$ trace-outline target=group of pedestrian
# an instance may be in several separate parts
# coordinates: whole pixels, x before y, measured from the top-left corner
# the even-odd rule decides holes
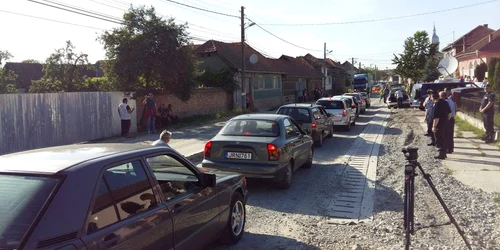
[[[434,146],[438,149],[438,155],[435,156],[436,159],[443,159],[447,158],[447,154],[452,154],[454,150],[454,132],[456,109],[456,104],[451,93],[450,89],[446,88],[442,91],[435,92],[431,90],[426,91],[428,96],[424,102],[424,106],[426,110],[425,121],[427,124],[427,132],[425,135],[431,137],[431,142],[427,145]]]
[[[426,111],[425,120],[427,124],[427,131],[426,136],[430,137],[431,141],[428,145],[437,147],[439,154],[434,158],[438,159],[443,159],[447,158],[447,154],[452,154],[454,150],[454,131],[456,111],[457,110],[455,101],[449,88],[445,88],[444,91],[435,92],[431,90],[426,91],[428,96],[424,102],[424,106]],[[494,110],[495,96],[492,92],[491,86],[487,84],[483,87],[486,92],[481,104],[479,111],[483,116],[484,127],[486,131],[485,136],[481,139],[488,143],[494,142],[494,127],[493,123],[494,119]]]
[[[178,120],[178,116],[173,113],[173,109],[171,103],[165,108],[165,104],[161,104],[159,108],[156,103],[153,99],[153,94],[149,93],[145,98],[142,103],[144,106],[144,110],[143,117],[146,121],[146,129],[148,134],[152,133],[150,132],[156,133],[156,123],[158,118],[160,128],[161,127],[166,127],[171,124],[175,124]],[[123,98],[118,107],[118,113],[120,117],[121,121],[121,135],[126,136],[129,132],[131,124],[131,115],[135,108],[130,108],[127,98]]]

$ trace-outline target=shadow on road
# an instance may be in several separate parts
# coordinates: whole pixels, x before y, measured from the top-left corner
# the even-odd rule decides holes
[[[244,250],[255,250],[253,249],[266,250],[282,249],[291,250],[320,250],[320,248],[298,241],[294,239],[281,236],[270,235],[250,233],[246,231],[242,238],[236,245],[230,246],[221,245],[217,243],[214,243],[206,247],[205,250],[233,249]]]

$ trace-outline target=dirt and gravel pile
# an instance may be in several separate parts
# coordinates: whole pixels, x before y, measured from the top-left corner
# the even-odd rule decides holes
[[[466,186],[452,177],[448,171],[441,165],[440,161],[433,158],[435,148],[427,146],[428,138],[423,136],[424,132],[420,125],[414,120],[418,110],[393,110],[388,122],[378,160],[374,210],[374,218],[372,222],[346,225],[332,224],[324,212],[328,205],[328,197],[339,189],[339,176],[343,171],[341,163],[326,160],[309,170],[299,172],[291,189],[286,191],[263,188],[265,190],[250,190],[257,195],[249,197],[249,204],[247,208],[247,232],[239,244],[228,247],[221,246],[209,247],[220,249],[404,249],[403,220],[404,168],[406,161],[401,151],[404,146],[419,147],[419,160],[426,172],[432,176],[433,181],[442,197],[468,238],[474,249],[500,249],[500,206],[494,202],[495,195]],[[420,175],[415,178],[415,209],[416,231],[412,239],[412,249],[466,249],[465,244],[424,178]]]

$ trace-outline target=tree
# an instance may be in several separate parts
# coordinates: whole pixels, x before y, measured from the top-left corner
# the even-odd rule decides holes
[[[14,72],[8,70],[3,67],[3,62],[8,60],[13,57],[12,56],[8,51],[0,51],[0,94],[13,93],[17,93],[18,91],[14,85],[9,83],[9,82],[14,81],[16,80],[17,76]]]
[[[483,81],[485,77],[485,73],[487,72],[487,68],[488,66],[483,62],[475,68],[474,73],[475,76],[479,82],[481,82]]]
[[[494,77],[496,64],[500,61],[500,58],[496,57],[491,57],[488,63],[488,81],[489,83],[494,85],[495,83],[495,79]]]
[[[185,102],[189,99],[192,91],[196,86],[196,60],[189,39],[187,31],[187,25],[176,25],[173,19],[164,20],[157,16],[153,7],[147,9],[143,7],[137,8],[131,7],[128,13],[124,14],[124,25],[102,34],[99,39],[104,45],[109,62],[106,66],[106,73],[109,78],[116,81],[118,90],[158,89],[167,90]]]
[[[29,91],[34,93],[55,92],[63,91],[64,92],[73,92],[79,90],[85,80],[85,73],[90,67],[87,59],[88,55],[83,53],[77,54],[74,50],[75,48],[70,41],[66,41],[66,47],[58,49],[52,54],[47,59],[43,67],[44,75],[41,80],[33,81]]]
[[[27,60],[23,60],[22,63],[28,63],[39,64],[41,63],[37,60],[33,59],[25,59]]]
[[[426,82],[433,82],[438,79],[441,74],[440,73],[438,69],[439,63],[439,62],[438,58],[432,58],[427,61],[424,72],[423,73],[423,80]]]
[[[226,69],[222,69],[217,72],[213,72],[209,70],[204,70],[196,79],[200,84],[201,86],[208,87],[216,87],[221,88],[228,92],[232,92],[236,89],[236,85],[234,81],[234,71]]]
[[[499,96],[500,94],[500,61],[499,61],[496,63],[495,70],[490,78],[494,82],[489,84],[492,84],[492,91]]]
[[[404,50],[402,54],[396,55],[394,54],[393,64],[397,64],[395,72],[405,78],[410,78],[415,81],[420,80],[423,78],[426,71],[426,66],[429,60],[434,58],[437,52],[437,44],[430,43],[427,31],[417,31],[413,36],[406,39],[404,43]]]

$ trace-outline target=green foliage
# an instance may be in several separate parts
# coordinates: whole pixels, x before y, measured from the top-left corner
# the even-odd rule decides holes
[[[404,43],[404,52],[398,55],[394,55],[393,64],[397,64],[395,71],[395,73],[400,75],[405,78],[410,78],[414,81],[421,80],[423,79],[426,73],[426,66],[429,60],[434,58],[437,52],[437,44],[432,44],[429,40],[428,33],[425,31],[417,31],[413,36],[406,39]],[[434,74],[430,71],[429,71],[429,77]]]
[[[112,91],[116,90],[115,87],[114,83],[108,77],[104,76],[105,77],[86,78],[79,90],[80,91],[91,91],[89,92],[96,91]]]
[[[74,52],[75,48],[70,41],[66,41],[66,47],[58,49],[52,54],[47,59],[43,68],[44,75],[41,80],[32,82],[29,92],[36,93],[57,92],[61,91],[66,92],[71,92],[78,91],[81,87],[86,78],[84,75],[86,70],[90,69],[90,66],[88,62],[87,55],[82,53],[78,54]]]
[[[475,76],[479,82],[481,82],[483,81],[485,77],[485,73],[487,72],[487,65],[483,62],[475,68],[474,73]]]
[[[209,70],[205,70],[198,76],[196,80],[200,83],[200,86],[207,87],[218,87],[223,89],[228,92],[232,92],[232,91],[236,90],[236,85],[234,81],[234,71],[227,69],[222,69],[219,71],[214,73]]]
[[[423,80],[426,82],[433,82],[439,78],[440,74],[440,73],[438,70],[439,62],[438,58],[437,58],[433,57],[435,58],[430,58],[427,62],[425,66],[425,69],[423,73]]]
[[[489,59],[488,66],[488,71],[487,69],[488,74],[488,78],[492,78],[494,74],[496,64],[500,59],[499,57],[492,57]]]
[[[154,8],[135,8],[131,7],[128,12],[124,14],[124,25],[102,34],[99,39],[104,45],[108,62],[105,66],[107,76],[115,81],[118,89],[131,91],[142,90],[167,90],[185,102],[190,98],[192,90],[196,87],[196,59],[190,45],[187,29],[187,25],[177,25],[172,18],[165,20],[156,15]]]
[[[33,59],[26,59],[28,60],[23,60],[22,63],[28,63],[39,64],[41,63],[37,60]]]
[[[493,74],[491,78],[490,84],[492,84],[492,89],[495,94],[497,94],[497,96],[500,96],[500,62],[499,60],[496,64],[494,73]]]
[[[0,51],[0,94],[15,93],[19,92],[18,91],[14,85],[9,83],[16,80],[17,76],[14,72],[10,71],[7,71],[7,70],[3,68],[3,62],[8,60],[13,56],[7,51]]]

